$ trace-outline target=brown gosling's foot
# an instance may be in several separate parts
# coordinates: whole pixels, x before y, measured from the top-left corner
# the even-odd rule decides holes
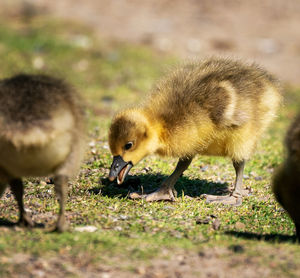
[[[173,188],[173,190],[170,188],[159,188],[159,189],[152,193],[148,194],[140,194],[136,192],[131,193],[129,194],[129,198],[134,199],[144,199],[148,202],[157,201],[175,201],[175,196],[176,198],[177,193]]]
[[[59,220],[56,224],[56,226],[54,228],[50,229],[50,232],[55,232],[60,233],[64,232],[68,230],[68,225],[65,220]]]
[[[18,222],[17,224],[22,227],[26,227],[31,228],[35,226],[34,222],[31,219],[28,215],[24,213],[21,218]]]
[[[152,193],[147,195],[145,200],[148,202],[157,201],[175,201],[175,197],[177,197],[177,193],[175,189],[173,188],[168,188],[162,187]]]
[[[205,200],[206,198],[206,203],[219,203],[227,205],[236,206],[240,206],[242,203],[242,197],[233,196],[233,195],[218,196],[214,195],[208,195],[204,194]]]
[[[141,199],[146,198],[147,194],[142,194],[137,192],[133,192],[128,195],[130,199]]]

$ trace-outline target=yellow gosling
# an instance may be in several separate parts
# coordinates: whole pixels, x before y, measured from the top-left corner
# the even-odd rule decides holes
[[[242,201],[242,180],[245,161],[250,158],[259,139],[274,118],[282,99],[278,81],[273,76],[254,64],[250,65],[228,59],[213,58],[197,63],[190,63],[178,68],[159,82],[154,91],[144,103],[134,108],[126,109],[116,114],[112,121],[109,134],[109,145],[114,159],[110,172],[110,181],[117,177],[118,183],[122,183],[130,168],[146,156],[153,154],[179,158],[178,164],[171,176],[166,179],[158,190],[146,197],[146,201],[169,200],[175,200],[176,193],[174,186],[181,174],[187,169],[195,155],[200,154],[205,155],[226,156],[231,158],[236,172],[235,190],[228,196],[216,196],[206,195],[207,202],[220,202],[233,205],[239,205]]]

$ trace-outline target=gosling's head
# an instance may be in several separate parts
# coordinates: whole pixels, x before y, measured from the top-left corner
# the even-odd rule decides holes
[[[141,111],[134,109],[128,109],[117,114],[114,118],[111,125],[109,133],[109,144],[113,159],[109,175],[109,179],[112,181],[117,177],[118,184],[121,184],[124,180],[130,169],[142,159],[156,150],[154,131],[145,115]]]

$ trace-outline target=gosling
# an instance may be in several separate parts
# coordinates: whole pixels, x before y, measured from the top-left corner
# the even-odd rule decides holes
[[[274,118],[281,101],[281,96],[279,82],[271,75],[256,65],[250,65],[228,59],[218,58],[213,58],[197,63],[189,63],[177,69],[159,83],[147,101],[142,105],[124,110],[116,114],[112,121],[109,134],[109,144],[113,159],[109,175],[111,181],[117,178],[119,184],[123,182],[131,167],[150,154],[179,158],[176,168],[172,174],[166,179],[158,190],[146,196],[146,201],[169,200],[174,201],[176,194],[174,187],[177,180],[190,164],[194,156],[198,154],[231,157],[236,173],[236,178],[233,191],[230,195],[224,196],[205,195],[207,202],[219,202],[232,205],[240,205],[242,201],[242,181],[245,162],[250,158],[260,137]]]
[[[0,198],[8,184],[17,201],[20,214],[18,224],[31,227],[35,225],[24,209],[23,198],[23,186],[22,177],[41,176],[53,175],[56,194],[59,199],[60,209],[58,219],[54,230],[60,232],[66,230],[67,226],[65,219],[65,203],[67,195],[67,184],[70,177],[75,174],[79,166],[82,153],[84,124],[83,113],[78,95],[70,86],[63,81],[46,75],[31,75],[22,74],[0,81]]]
[[[300,175],[300,114],[299,114],[290,128],[287,134],[286,139],[287,153],[287,157],[284,162],[275,173],[273,180],[273,191],[277,200],[283,207],[288,213],[294,222],[296,227],[296,233],[299,243],[300,241]]]

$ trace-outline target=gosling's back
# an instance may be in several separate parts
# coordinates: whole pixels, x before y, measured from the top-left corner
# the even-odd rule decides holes
[[[286,137],[286,144],[288,153],[286,158],[284,162],[279,168],[276,172],[273,182],[273,190],[276,197],[279,202],[287,211],[296,224],[297,234],[300,241],[300,113],[298,116],[290,127]]]
[[[61,166],[72,151],[72,146],[75,140],[79,140],[78,136],[82,129],[82,113],[78,98],[74,90],[61,80],[52,77],[41,75],[28,75],[22,74],[9,79],[1,80],[0,86],[0,167],[2,172],[6,172],[10,176],[16,177],[27,176],[43,176],[52,173],[60,166]]]
[[[145,108],[150,118],[154,118],[161,122],[164,128],[164,134],[161,136],[173,146],[169,149],[175,150],[174,154],[170,153],[169,155],[180,156],[179,150],[185,146],[188,148],[184,152],[188,155],[192,156],[197,153],[217,155],[228,155],[236,159],[247,158],[253,150],[254,145],[253,141],[264,131],[275,115],[281,99],[279,82],[271,75],[254,64],[249,65],[233,60],[216,58],[196,63],[191,63],[179,68],[160,82],[146,104]],[[239,143],[243,143],[246,150],[241,150]],[[253,139],[247,144],[247,137]],[[176,147],[176,142],[180,142],[180,146]]]

